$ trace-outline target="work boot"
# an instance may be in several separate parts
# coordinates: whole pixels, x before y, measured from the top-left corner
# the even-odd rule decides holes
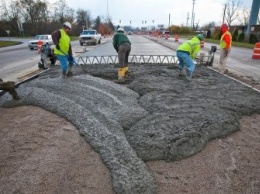
[[[182,69],[179,69],[179,76],[182,76]]]
[[[68,68],[66,75],[68,77],[69,77],[73,76],[72,69],[72,65],[74,64],[69,63]]]
[[[43,69],[44,65],[40,62],[38,62],[38,67],[39,69]]]
[[[128,69],[129,71],[128,67],[129,66],[125,67],[124,68],[125,72],[125,76],[123,77],[128,78],[129,77],[129,73]]]
[[[62,78],[66,78],[66,71],[62,71]]]
[[[186,79],[189,81],[191,81],[192,75],[192,73],[188,71],[186,73]]]
[[[117,79],[116,83],[123,84],[125,83],[125,68],[119,68],[118,71],[118,81]]]

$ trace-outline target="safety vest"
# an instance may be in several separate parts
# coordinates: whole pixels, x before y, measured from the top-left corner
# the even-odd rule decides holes
[[[54,49],[54,54],[59,55],[68,55],[69,48],[70,44],[70,38],[67,34],[63,29],[60,29],[61,36],[59,40],[59,43],[58,43],[60,47],[60,50],[56,49],[56,46]]]
[[[191,40],[187,41],[180,45],[177,49],[177,51],[184,51],[190,54],[191,58],[194,59],[199,51],[200,51],[200,41],[197,37],[193,37]]]
[[[230,40],[230,45],[228,45],[228,48],[230,48],[232,43],[232,37],[230,32],[228,31],[227,31],[221,36],[220,43],[220,48],[226,48],[227,44],[226,46],[226,41],[223,40],[226,35],[230,36],[228,37]]]

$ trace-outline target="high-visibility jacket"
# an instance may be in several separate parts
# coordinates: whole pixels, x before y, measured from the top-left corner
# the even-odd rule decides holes
[[[60,29],[60,32],[61,36],[58,43],[60,47],[60,50],[58,50],[55,46],[54,50],[54,54],[57,55],[67,55],[69,54],[70,42],[70,38],[66,32],[62,29]]]
[[[226,31],[226,33],[225,31],[221,37],[220,42],[220,48],[230,49],[232,45],[232,36],[230,32],[228,31]]]
[[[177,51],[182,51],[188,53],[191,57],[194,60],[197,55],[197,54],[200,50],[200,42],[199,38],[196,37],[196,36],[191,39],[187,41],[180,45],[177,49]]]

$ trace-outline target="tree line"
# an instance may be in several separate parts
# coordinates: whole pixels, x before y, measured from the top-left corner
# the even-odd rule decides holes
[[[114,26],[110,18],[104,18],[98,15],[94,20],[91,16],[91,11],[82,9],[75,10],[71,8],[66,4],[66,0],[61,0],[56,2],[52,4],[45,0],[9,0],[7,3],[5,0],[1,0],[0,13],[0,36],[7,36],[7,30],[10,36],[34,36],[38,34],[49,34],[58,29],[61,28],[64,22],[68,21],[72,24],[72,28],[71,35],[79,35],[83,29],[92,28],[98,30],[99,33],[103,34],[111,34],[114,29]]]

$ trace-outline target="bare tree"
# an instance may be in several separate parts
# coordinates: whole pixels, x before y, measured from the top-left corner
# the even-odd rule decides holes
[[[20,0],[20,2],[18,1],[19,6],[23,16],[26,22],[29,22],[33,24],[31,25],[36,25],[40,23],[46,23],[47,21],[47,6],[46,2],[44,2],[40,0]]]
[[[56,4],[58,9],[56,9],[55,20],[56,21],[60,22],[58,23],[63,23],[67,21],[71,22],[72,24],[74,20],[75,10],[73,9],[68,7],[66,3],[66,0],[59,0],[61,1],[57,1]]]
[[[92,23],[91,12],[87,10],[79,9],[78,9],[76,13],[77,14],[76,18],[77,22],[78,25],[82,27],[87,29],[88,28],[92,25]]]
[[[226,15],[225,16],[225,20],[230,27],[232,23],[232,22],[237,19],[238,15],[239,15],[238,11],[241,9],[242,3],[240,0],[227,0],[225,6],[226,10],[225,11]]]
[[[244,7],[242,11],[240,12],[242,13],[238,15],[240,16],[236,19],[238,19],[240,23],[240,25],[247,26],[248,24],[249,19],[250,15],[250,9],[245,7]]]

